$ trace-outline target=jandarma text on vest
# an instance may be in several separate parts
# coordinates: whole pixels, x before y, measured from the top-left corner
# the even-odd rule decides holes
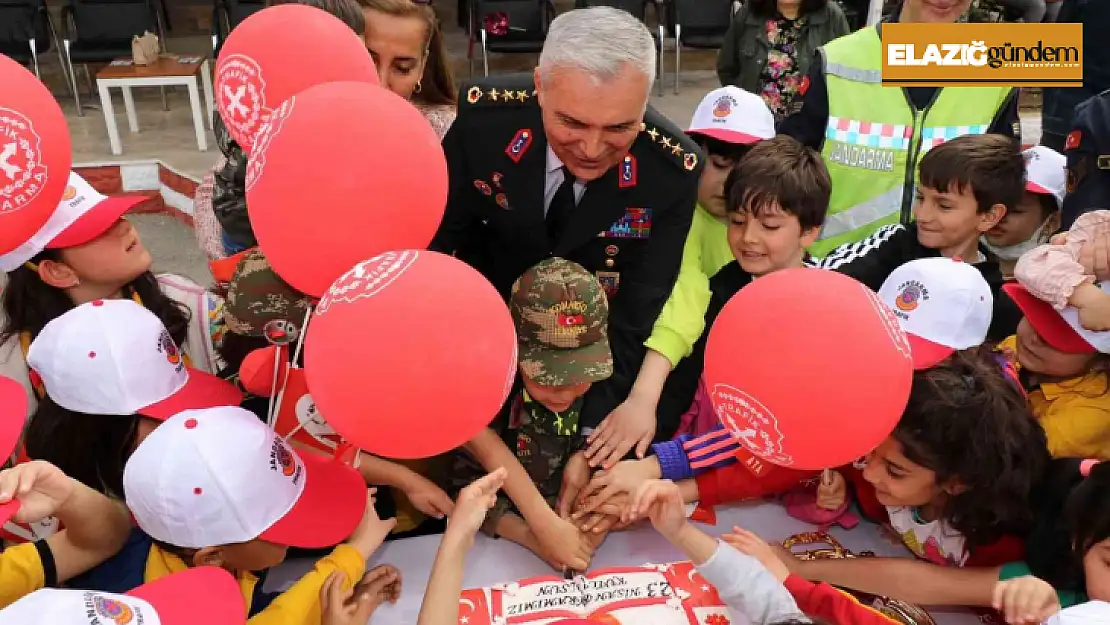
[[[891,172],[894,168],[894,150],[854,146],[835,141],[830,144],[831,151],[827,156],[831,161],[844,166],[866,169],[870,170]]]

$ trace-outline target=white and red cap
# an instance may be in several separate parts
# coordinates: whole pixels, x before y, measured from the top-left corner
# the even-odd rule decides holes
[[[1058,208],[1062,207],[1066,191],[1066,171],[1067,159],[1059,153],[1045,146],[1033,146],[1023,151],[1023,155],[1026,165],[1026,179],[1025,190],[1035,194],[1050,195],[1054,197]]]
[[[184,356],[158,317],[130,298],[89,302],[68,311],[48,323],[31,344],[27,354],[28,367],[42,380],[48,396],[59,406],[72,411],[95,415],[142,415],[161,420],[183,410],[239,404],[243,395],[234,385],[217,377],[185,366]]]
[[[238,582],[230,573],[218,567],[203,566],[175,573],[142,585],[123,595],[72,589],[42,589],[25,596],[0,611],[0,625],[193,625],[198,622],[207,625],[245,625],[247,617],[245,604]]]
[[[258,539],[279,545],[302,548],[330,547],[348,538],[359,525],[367,504],[366,483],[359,472],[336,458],[309,453],[299,454],[252,413],[236,406],[183,412],[170,418],[143,440],[127,462],[123,477],[125,499],[140,529],[158,541],[188,549],[247,542]]]
[[[734,86],[725,86],[712,91],[705,96],[694,112],[687,134],[701,135],[733,144],[753,144],[776,136],[774,115],[761,97]]]
[[[914,369],[919,370],[931,368],[958,351],[978,346],[986,340],[993,314],[993,296],[989,285],[978,270],[972,265],[956,259],[935,257],[915,260],[904,264],[893,271],[880,287],[879,296],[895,314],[910,343]]]
[[[1077,308],[1069,306],[1061,311],[1057,311],[1052,305],[1039,299],[1018,282],[1011,282],[1003,285],[1003,290],[1007,293],[1022,312],[1026,320],[1048,345],[1061,352],[1079,354],[1110,353],[1110,331],[1089,331],[1081,325]],[[1103,282],[1096,285],[1105,293],[1110,294],[1110,282]]]
[[[146,200],[146,196],[135,194],[108,197],[98,192],[78,174],[71,172],[68,183],[58,207],[43,227],[27,241],[9,253],[0,256],[0,271],[11,272],[46,249],[58,249],[78,246],[90,242],[105,233],[125,214],[133,207]]]

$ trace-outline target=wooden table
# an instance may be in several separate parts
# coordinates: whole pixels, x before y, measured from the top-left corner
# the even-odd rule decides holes
[[[213,91],[208,59],[201,57],[192,57],[173,55],[164,55],[153,65],[135,66],[130,58],[119,58],[97,73],[96,80],[112,152],[115,156],[123,153],[109,89],[118,86],[122,91],[130,131],[135,134],[139,131],[137,117],[131,87],[140,87],[181,85],[188,89],[198,147],[202,151],[207,151],[207,141],[205,133],[205,117],[201,107],[198,80],[199,74],[207,108],[207,124],[210,129],[213,117]]]

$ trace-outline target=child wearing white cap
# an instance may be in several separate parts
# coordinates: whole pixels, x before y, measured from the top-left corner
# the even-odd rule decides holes
[[[85,485],[115,497],[121,496],[124,462],[138,443],[163,420],[183,410],[238,404],[243,396],[237,387],[210,374],[190,368],[169,331],[152,311],[128,299],[105,299],[82,304],[47,323],[29,347],[26,362],[46,393],[36,410],[25,435],[25,452],[29,458],[48,460]]]
[[[130,531],[130,522],[123,506],[73,480],[46,462],[29,462],[0,472],[0,522],[13,521],[23,523],[34,522],[52,516],[68,527],[44,539],[7,548],[0,555],[0,607],[6,606],[39,589],[57,585],[101,563],[119,550]],[[30,621],[9,620],[4,613],[0,613],[0,622],[24,625]]]
[[[0,374],[23,383],[28,396],[32,413],[43,391],[32,382],[26,364],[26,353],[30,343],[48,322],[76,306],[96,299],[129,298],[139,302],[159,318],[194,367],[213,373],[223,367],[212,339],[222,332],[219,298],[184,277],[170,274],[153,275],[150,254],[143,246],[136,229],[122,216],[148,198],[139,194],[105,197],[78,175],[72,172],[60,205],[40,231],[16,249],[0,257],[0,270],[8,274],[0,305]]]
[[[699,181],[698,202],[686,241],[678,277],[670,295],[645,344],[647,350],[643,364],[629,396],[609,417],[636,424],[637,439],[627,440],[603,457],[598,455],[596,460],[610,467],[633,446],[642,457],[656,430],[655,409],[668,374],[681,360],[689,355],[705,328],[704,317],[710,298],[709,281],[721,268],[735,260],[727,240],[728,221],[725,181],[753,144],[775,137],[774,115],[760,97],[734,86],[725,86],[709,92],[695,110],[687,133],[698,142],[707,156]],[[598,438],[589,452],[596,455],[605,441]]]
[[[1061,215],[1060,211],[1064,199],[1066,184],[1066,160],[1064,156],[1045,146],[1034,146],[1023,151],[1026,175],[1024,191],[1019,202],[1010,208],[999,223],[981,237],[984,247],[997,258],[1004,277],[1012,277],[1017,260],[1025,253],[1044,242],[1059,228]]]
[[[123,479],[125,499],[144,540],[131,540],[120,554],[102,566],[91,589],[120,593],[197,566],[218,566],[234,574],[253,623],[319,623],[321,618],[319,595],[329,575],[342,572],[346,589],[363,577],[367,559],[380,546],[395,521],[378,519],[361,474],[338,458],[308,453],[297,453],[252,413],[235,406],[184,411],[166,420],[139,445],[127,463]],[[339,544],[288,590],[277,595],[263,595],[257,573],[283,562],[289,547],[312,549]]]
[[[999,350],[1008,355],[1022,374],[1028,390],[1028,400],[1034,415],[1047,434],[1049,450],[1055,458],[1084,457],[1110,459],[1110,421],[1105,417],[1110,410],[1110,331],[1090,331],[1080,322],[1082,310],[1069,306],[1059,311],[1019,281],[1006,284],[1003,288],[1024,314],[1015,334],[998,344]],[[1102,297],[1110,297],[1110,282],[1090,286]]]
[[[203,597],[203,624],[208,625],[246,625],[247,619],[236,579],[218,567],[201,567],[178,573],[139,587],[124,595],[104,593],[82,590],[42,589],[26,596],[0,612],[0,625],[98,625],[112,623],[123,625],[192,625],[198,622],[197,600]]]

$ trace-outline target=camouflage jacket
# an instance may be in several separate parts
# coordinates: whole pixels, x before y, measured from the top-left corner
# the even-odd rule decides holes
[[[247,155],[230,135],[218,112],[214,114],[213,125],[217,143],[227,160],[226,164],[214,172],[214,183],[212,197],[213,211],[223,231],[230,239],[244,247],[255,247],[257,243],[248,217],[245,193],[245,179],[247,163]]]

